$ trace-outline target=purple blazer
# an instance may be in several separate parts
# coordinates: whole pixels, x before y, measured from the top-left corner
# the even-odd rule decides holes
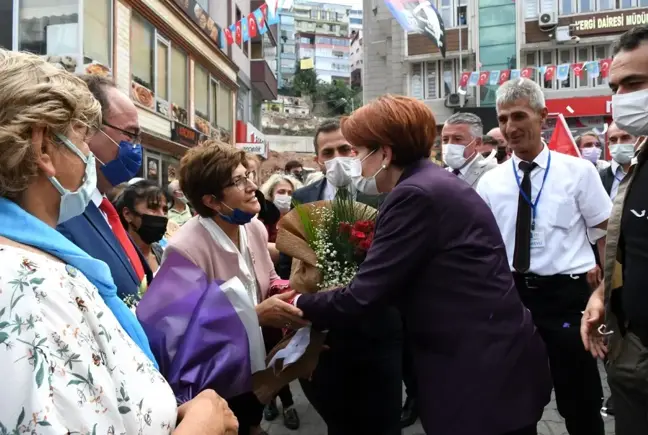
[[[348,287],[334,291],[300,295],[296,304],[318,329],[344,325],[347,318],[381,304],[394,304],[401,309],[414,361],[419,393],[420,415],[426,433],[444,435],[497,435],[535,424],[541,417],[544,407],[549,401],[552,386],[545,346],[534,326],[530,312],[523,306],[514,284],[501,234],[490,209],[468,184],[429,161],[422,160],[406,168],[396,187],[389,193],[380,209],[374,242],[356,277]]]

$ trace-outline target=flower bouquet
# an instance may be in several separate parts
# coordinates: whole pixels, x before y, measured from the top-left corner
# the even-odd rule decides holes
[[[347,191],[341,190],[334,201],[319,201],[307,204],[297,204],[294,210],[285,215],[279,223],[276,244],[277,250],[293,258],[290,280],[290,288],[300,293],[311,293],[336,289],[348,285],[354,277],[365,258],[373,240],[377,211],[373,208],[353,200]],[[290,361],[290,370],[295,373],[311,373],[316,366],[320,350],[325,338],[325,333],[312,330],[310,334],[310,342],[306,349],[296,361]],[[291,331],[268,355],[268,359],[274,360],[275,356],[288,347],[295,333]]]

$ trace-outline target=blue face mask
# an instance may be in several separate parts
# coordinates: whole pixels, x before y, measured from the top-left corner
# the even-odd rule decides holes
[[[118,156],[113,160],[107,163],[99,161],[102,164],[101,171],[111,185],[116,186],[135,177],[138,173],[142,163],[142,149],[141,144],[134,144],[128,141],[122,141],[118,144],[104,132],[100,130],[112,143],[119,148]]]
[[[247,224],[254,218],[255,214],[249,213],[237,208],[233,209],[226,204],[222,203],[233,212],[231,215],[225,215],[219,212],[218,213],[221,218],[225,221],[231,224],[239,225],[243,225]]]

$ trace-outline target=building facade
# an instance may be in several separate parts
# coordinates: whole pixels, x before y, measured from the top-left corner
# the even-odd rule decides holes
[[[574,0],[526,0],[518,4],[518,16],[523,24],[518,29],[518,39],[520,43],[520,68],[534,67],[533,78],[544,88],[549,112],[564,114],[570,127],[574,133],[595,129],[602,132],[605,124],[611,120],[611,92],[608,85],[607,71],[612,55],[612,45],[622,33],[637,25],[648,24],[648,0],[600,0],[596,1]],[[547,130],[553,128],[549,123]]]
[[[223,27],[234,22],[236,11],[245,6],[241,1],[228,0],[226,9],[221,0],[16,0],[5,0],[0,6],[0,45],[15,50],[29,51],[46,57],[71,72],[112,76],[119,88],[130,96],[137,108],[143,134],[144,160],[140,176],[164,185],[173,178],[181,156],[191,147],[210,137],[235,144],[235,121],[239,116],[239,89],[247,101],[248,119],[253,120],[254,98],[257,98],[257,122],[260,126],[262,99],[276,99],[276,85],[269,67],[255,74],[254,63],[263,57],[264,49],[254,49],[255,43],[272,45],[272,41],[250,40],[247,59],[224,41]],[[248,0],[246,8],[251,9],[255,3]],[[240,117],[245,119],[245,109]]]
[[[351,85],[355,87],[360,87],[362,86],[363,58],[363,41],[362,30],[353,30],[350,48],[350,57],[351,79]]]

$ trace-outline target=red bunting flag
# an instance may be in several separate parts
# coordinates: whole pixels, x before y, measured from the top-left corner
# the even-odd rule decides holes
[[[528,67],[521,70],[521,77],[524,78],[530,78],[533,76],[533,72],[534,68],[532,67]]]
[[[248,24],[248,33],[250,38],[253,38],[257,36],[257,25],[255,17],[253,13],[250,13],[247,18]]]
[[[559,114],[556,123],[555,127],[548,145],[550,150],[578,157],[580,157],[580,153],[565,119],[563,114]]]
[[[544,76],[545,81],[549,81],[553,79],[555,74],[556,68],[556,66],[554,65],[550,65],[546,67],[546,68]]]
[[[510,76],[510,70],[502,70],[501,72],[500,70],[499,83],[500,85],[504,83],[509,80]]]
[[[611,58],[606,58],[608,59],[603,59],[599,61],[600,69],[600,75],[603,79],[604,78],[608,77],[609,73],[610,67],[612,60]]]
[[[264,2],[259,8],[263,14],[263,16],[267,18],[267,13],[268,7],[267,3]]]
[[[223,31],[228,45],[234,44],[233,43],[234,39],[231,31],[229,28],[225,28]]]
[[[584,64],[582,63],[575,63],[571,65],[574,72],[575,77],[579,77],[578,78],[582,77],[583,67]]]
[[[490,72],[481,72],[479,78],[478,85],[480,86],[484,86],[488,84],[490,74],[488,73]]]
[[[242,38],[242,33],[241,24],[241,20],[237,21],[236,26],[235,38],[236,44],[241,44]]]
[[[472,72],[463,72],[461,75],[460,80],[460,84],[459,82],[460,87],[464,88],[467,86],[471,73]]]

